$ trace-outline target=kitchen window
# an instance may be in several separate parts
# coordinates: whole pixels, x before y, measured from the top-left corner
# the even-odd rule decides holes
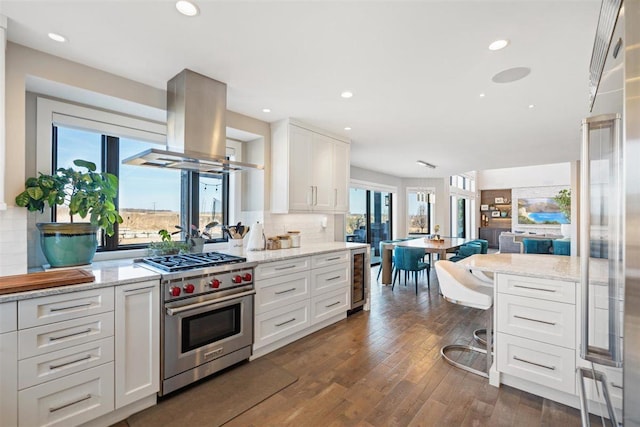
[[[111,237],[100,234],[98,251],[107,251],[142,248],[150,242],[160,240],[159,229],[177,231],[176,224],[188,229],[193,224],[198,230],[204,230],[205,225],[214,222],[220,225],[210,230],[211,238],[208,242],[225,241],[221,227],[228,219],[229,191],[231,178],[227,175],[202,175],[196,172],[160,169],[122,164],[122,160],[148,148],[163,146],[165,138],[165,125],[40,98],[38,102],[38,170],[46,171],[47,156],[39,156],[46,149],[50,155],[49,166],[54,170],[60,167],[73,167],[72,161],[79,158],[95,162],[99,171],[111,172],[119,178],[119,188],[117,206],[124,222],[116,226],[116,233]],[[52,210],[51,217],[58,222],[70,221],[63,206]],[[44,125],[50,129],[48,147],[44,146]],[[178,234],[173,239],[184,238]]]

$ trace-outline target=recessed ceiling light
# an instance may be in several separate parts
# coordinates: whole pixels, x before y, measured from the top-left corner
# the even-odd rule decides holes
[[[272,111],[268,108],[264,108],[261,110],[265,113],[269,113]]]
[[[345,127],[344,130],[349,131],[353,128],[350,127]]]
[[[508,46],[509,44],[509,40],[504,39],[500,39],[493,42],[489,45],[489,50],[495,51],[500,50]]]
[[[50,32],[49,34],[48,32],[48,37],[53,40],[61,43],[66,42],[66,38],[65,37],[61,35],[56,33]]]
[[[345,91],[341,93],[341,97],[348,99],[349,98],[353,97],[353,93],[350,91]]]
[[[486,96],[485,93],[480,93],[479,96],[481,98],[485,97]]]
[[[176,2],[176,9],[181,13],[186,16],[195,16],[199,14],[199,10],[197,6],[193,3],[189,1],[185,0],[180,0]]]
[[[533,104],[529,104],[528,107],[530,109],[532,109],[536,106]]]

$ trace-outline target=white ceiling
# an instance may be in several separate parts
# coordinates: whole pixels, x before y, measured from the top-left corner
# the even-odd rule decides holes
[[[228,83],[228,109],[269,122],[291,117],[352,139],[352,165],[404,177],[445,176],[465,171],[564,162],[579,158],[580,119],[588,114],[588,68],[599,9],[600,0],[552,1],[319,1],[199,1],[200,15],[193,18],[181,16],[169,0],[107,1],[96,0],[0,1],[0,12],[9,17],[8,40],[163,89],[167,81],[185,67]],[[511,67],[529,67],[533,71],[523,80],[505,84],[492,83],[491,76]],[[499,52],[488,51],[489,42],[506,37],[512,44]],[[69,38],[65,44],[53,42],[45,35],[52,30]],[[419,158],[439,167],[430,171],[414,163]],[[356,95],[347,101],[339,96],[346,89]]]

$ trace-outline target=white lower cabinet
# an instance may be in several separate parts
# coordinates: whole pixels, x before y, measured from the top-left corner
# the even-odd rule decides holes
[[[112,411],[114,407],[114,400],[113,363],[111,362],[32,387],[26,389],[19,392],[19,418],[21,426],[68,426],[81,424]]]
[[[256,269],[255,280],[256,295],[255,300],[254,345],[254,356],[263,355],[330,324],[345,318],[350,305],[350,252],[344,250],[274,262],[259,264]]]
[[[150,281],[119,286],[115,286],[115,408],[119,408],[156,393],[159,389],[159,328],[160,312],[159,287],[157,281]]]
[[[17,359],[17,331],[0,333],[0,425],[8,427],[13,427],[18,424],[17,403],[18,378]],[[4,304],[0,304],[0,311],[1,311]],[[11,305],[16,303],[7,303]]]

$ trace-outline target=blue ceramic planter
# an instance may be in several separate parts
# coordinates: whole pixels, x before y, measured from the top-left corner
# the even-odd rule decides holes
[[[99,227],[88,223],[38,223],[37,226],[40,231],[41,248],[51,267],[67,267],[87,264],[91,263],[96,251],[98,243],[97,238],[97,234]]]

